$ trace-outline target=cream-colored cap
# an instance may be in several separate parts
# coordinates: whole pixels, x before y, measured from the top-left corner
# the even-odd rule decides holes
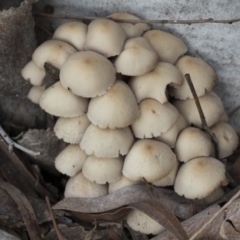
[[[168,101],[168,99],[166,95],[166,89],[168,85],[170,85],[175,87],[179,87],[181,86],[183,82],[183,78],[179,70],[173,65],[169,63],[163,62],[159,62],[155,68],[152,71],[140,76],[134,77],[131,78],[128,84],[134,93],[136,97],[138,102],[139,102],[144,99],[149,98],[155,99],[161,103],[164,103]]]
[[[131,127],[133,131],[135,137],[142,139],[145,138],[149,138],[156,137],[168,131],[176,122],[178,118],[179,114],[178,110],[171,104],[169,102],[162,104],[157,101],[153,99],[146,99],[142,101],[141,101],[139,105],[141,113],[140,117],[134,122],[132,123]]]
[[[77,174],[82,168],[84,163],[87,158],[87,156],[85,152],[78,146],[80,145],[76,145],[70,144],[72,145],[68,145],[64,150],[59,153],[55,160],[55,166],[58,171],[71,177]]]
[[[225,175],[225,167],[223,163],[218,160],[214,158],[208,157],[199,157],[201,158],[196,158],[189,161],[181,166],[176,177],[175,182],[174,189],[176,193],[187,198],[192,199],[196,199],[196,198],[200,199],[204,198],[212,193],[216,189],[221,186],[224,186],[228,184],[228,181]]]
[[[90,122],[86,114],[84,114],[82,115],[77,117],[69,118],[64,118],[62,117],[58,119],[54,127],[54,131],[56,136],[60,139],[63,139],[63,141],[68,143],[75,144],[79,144],[82,139],[83,136],[85,131],[90,124]]]
[[[101,55],[97,53],[90,51],[81,51],[83,52],[78,52],[69,57],[67,61],[63,65],[60,71],[60,80],[62,84],[66,89],[70,89],[74,94],[79,96],[89,98],[98,96],[102,95],[108,91],[114,84],[116,80],[116,73],[115,69],[112,64],[108,59]]]
[[[89,104],[88,111],[87,115],[89,119],[93,124],[105,129],[106,128],[114,129],[117,128],[123,128],[128,126],[134,122],[140,115],[140,111],[135,97],[129,86],[125,82],[121,81],[116,81],[113,87],[105,94],[103,96],[92,98]]]
[[[118,181],[121,177],[122,175],[123,159],[122,157],[112,158],[98,158],[92,155],[87,158],[84,164],[82,171],[84,176],[92,182],[97,182],[95,183],[101,184],[110,183]]]
[[[41,97],[40,102],[40,107],[48,113],[55,116],[62,117],[76,117],[82,115],[87,112],[88,104],[88,99],[76,96],[71,91],[67,90],[62,86],[60,82],[57,82],[44,91]]]
[[[61,25],[56,29],[52,38],[66,42],[70,44],[80,51],[80,50],[84,50],[84,45],[87,33],[87,25],[81,22],[74,21],[72,22],[67,22]]]
[[[76,198],[94,198],[103,196],[108,194],[107,184],[100,184],[94,183],[85,178],[81,171],[80,173],[70,178],[68,181],[66,185],[64,194],[65,198],[75,197]]]
[[[37,104],[39,104],[40,100],[42,95],[45,90],[45,86],[33,86],[29,91],[27,97],[30,100],[34,103]]]
[[[165,144],[155,140],[140,140],[135,142],[125,159],[123,170],[123,175],[133,181],[137,181],[145,179],[148,182],[152,182],[163,178],[168,175],[173,168],[175,164],[176,156],[169,147]]]
[[[124,42],[126,39],[126,34],[122,27],[117,23],[111,20],[107,19],[95,19],[90,23],[88,27],[88,31],[85,44],[85,49],[98,52],[99,53],[107,57],[111,57],[116,56],[120,54],[123,48]]]
[[[158,54],[161,61],[168,62],[174,64],[180,56],[181,56],[187,52],[187,47],[185,43],[179,38],[169,33],[159,30],[149,30],[142,36],[146,38],[147,38],[154,48],[155,50]]]
[[[207,92],[211,91],[214,86],[217,79],[217,76],[213,68],[201,59],[188,56],[183,56],[177,61],[176,66],[180,71],[183,77],[184,81],[182,86],[178,88],[170,88],[169,91],[170,95],[174,96],[176,98],[184,100],[184,99],[191,98],[192,100],[193,96],[192,93],[187,82],[185,78],[185,74],[190,74],[191,79],[193,84],[196,91],[197,96],[202,96]]]
[[[122,22],[118,22],[118,23],[124,30],[128,38],[140,37],[144,32],[150,29],[150,27],[148,24],[144,23],[134,23],[136,24]],[[140,20],[140,18],[139,18],[134,15],[128,13],[122,12],[117,12],[108,16],[108,18],[112,18],[128,20]]]
[[[80,145],[83,150],[89,155],[93,155],[99,158],[112,158],[119,157],[119,155],[126,155],[129,151],[134,141],[133,135],[129,127],[117,129],[113,129],[105,128],[107,129],[102,129],[92,124],[86,129],[86,130],[81,141]]]
[[[62,68],[61,67],[68,57],[77,51],[74,47],[65,42],[58,40],[48,40],[40,45],[34,52],[32,56],[32,58],[34,62],[40,69],[44,70],[44,65],[46,62],[50,64],[54,67],[58,69]]]

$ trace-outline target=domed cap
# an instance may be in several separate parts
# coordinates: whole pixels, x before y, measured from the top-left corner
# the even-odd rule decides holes
[[[181,166],[176,177],[175,182],[174,189],[176,193],[180,195],[190,199],[194,199],[198,198],[200,199],[204,198],[212,193],[216,189],[220,186],[224,186],[228,184],[228,181],[225,175],[225,165],[218,160],[214,158],[208,157],[199,157],[201,158],[196,158],[189,161]]]
[[[176,141],[179,134],[184,128],[188,127],[188,124],[185,118],[180,114],[177,120],[167,132],[161,134],[160,136],[156,137],[156,140],[158,140],[167,144],[169,147],[174,148],[175,146]]]
[[[152,182],[163,178],[168,175],[173,168],[175,164],[176,156],[169,147],[165,144],[155,140],[140,140],[135,142],[125,159],[123,170],[123,175],[133,181],[137,181],[145,179],[148,182]]]
[[[171,88],[169,89],[169,93],[176,98],[181,99],[193,98],[193,96],[188,84],[184,76],[188,73],[191,77],[192,82],[196,91],[197,96],[202,96],[207,92],[211,91],[216,82],[217,78],[216,74],[213,68],[201,59],[188,56],[183,56],[177,61],[176,66],[179,69],[183,76],[184,81],[182,86],[178,88]]]
[[[122,22],[118,22],[118,23],[124,30],[127,36],[127,38],[132,38],[141,36],[144,32],[150,29],[150,27],[148,24],[144,23],[134,23],[136,24]],[[117,12],[108,16],[108,18],[112,18],[128,20],[140,20],[140,18],[139,18],[134,15],[128,13],[122,12]]]
[[[55,39],[63,41],[68,43],[75,47],[76,49],[80,50],[84,50],[84,45],[87,33],[87,25],[81,22],[74,21],[72,22],[68,22],[61,25],[56,29],[52,38]]]
[[[34,62],[40,69],[44,70],[44,65],[46,62],[58,69],[62,68],[61,67],[68,57],[77,51],[76,49],[67,43],[59,40],[48,40],[40,45],[34,52],[32,56],[32,58]]]
[[[176,158],[175,164],[173,168],[167,176],[151,183],[155,186],[163,187],[175,185],[174,184],[177,173],[180,164],[178,160]]]
[[[124,187],[133,185],[141,183],[141,181],[133,181],[129,179],[122,175],[122,177],[117,181],[109,184],[108,190],[110,194],[111,193],[114,192]]]
[[[131,127],[133,131],[135,137],[143,139],[144,138],[149,138],[156,137],[168,131],[173,125],[177,121],[179,114],[178,110],[171,104],[168,102],[164,104],[159,103],[159,102],[153,99],[146,99],[142,101],[141,101],[139,105],[141,113],[140,117],[134,122],[132,123]]]
[[[131,78],[128,84],[134,93],[136,97],[138,102],[139,102],[144,99],[149,98],[155,99],[161,103],[164,103],[168,101],[166,94],[166,89],[168,85],[181,87],[180,86],[183,82],[183,78],[180,72],[174,65],[167,63],[163,62],[159,62],[155,68],[152,71],[140,76],[134,77]]]
[[[112,158],[117,157],[121,154],[122,155],[126,155],[131,147],[134,141],[134,138],[131,131],[129,127],[117,129],[102,129],[92,124],[90,124],[83,136],[82,140],[80,144],[81,148],[89,155],[93,155],[99,158]]]
[[[134,230],[138,232],[140,232],[144,234],[150,234],[157,235],[164,231],[165,229],[164,227],[144,213],[138,210],[135,209],[131,211],[127,217],[127,222],[130,227]]]
[[[92,155],[88,157],[84,164],[82,171],[84,176],[92,182],[95,182],[99,184],[104,184],[108,182],[108,183],[115,182],[120,179],[122,175],[123,159],[122,157],[112,158],[98,158]]]
[[[63,139],[64,142],[75,144],[79,144],[82,139],[83,136],[85,131],[90,124],[90,122],[86,114],[84,114],[82,115],[77,117],[71,118],[59,118],[56,123],[54,127],[54,131],[56,136],[60,139]]]
[[[107,93],[100,97],[92,98],[89,104],[88,111],[87,115],[89,119],[93,124],[98,126],[101,128],[108,128],[112,129],[119,128],[123,128],[128,126],[134,122],[140,115],[140,111],[134,95],[130,88],[127,84],[122,81],[117,81],[111,89]]]
[[[228,157],[232,154],[237,147],[239,142],[238,134],[230,124],[222,122],[221,122],[219,123],[218,123],[212,127],[211,126],[211,131],[215,134],[218,142],[219,153],[219,157],[220,159]]]
[[[221,116],[224,114],[225,110],[222,102],[220,98],[213,92],[210,92],[205,95],[199,98],[200,103],[207,123],[209,127],[213,126],[215,124],[220,121]],[[184,100],[177,100],[173,101],[173,104],[185,118],[189,124],[193,124],[199,127],[201,127],[201,120],[195,103],[194,99],[188,99]]]
[[[162,61],[174,64],[180,56],[181,56],[187,52],[187,47],[185,43],[179,38],[169,33],[159,30],[149,30],[142,36],[146,38],[147,38],[152,45]]]
[[[117,57],[114,63],[117,71],[118,72],[124,75],[131,76],[139,76],[151,71],[156,65],[159,59],[158,55],[157,54],[154,50],[151,45],[148,41],[144,41],[143,38],[135,38],[131,39],[128,39],[124,45],[124,49],[121,54]]]
[[[40,100],[40,107],[48,113],[55,116],[62,117],[74,117],[82,115],[87,111],[88,105],[88,99],[87,99],[73,95],[71,91],[67,90],[62,86],[60,82],[57,82],[44,91]]]
[[[121,26],[117,23],[108,19],[96,19],[91,22],[88,27],[88,31],[85,44],[85,49],[95,51],[107,57],[109,57],[116,56],[120,54],[123,48],[124,42],[126,38],[126,35],[124,31]]]
[[[182,162],[186,162],[194,158],[206,156],[214,156],[214,146],[209,136],[204,132],[197,128],[192,127],[188,127],[181,131],[176,142],[175,151],[178,160]]]
[[[22,68],[21,73],[22,77],[26,80],[29,80],[32,85],[39,86],[41,85],[46,75],[45,70],[40,69],[32,60],[31,61],[27,63],[23,69]]]
[[[87,156],[83,150],[78,146],[80,145],[68,145],[64,150],[59,153],[55,160],[55,166],[58,171],[71,177],[77,174],[82,168],[84,163],[87,158]]]
[[[97,53],[90,51],[82,51],[74,54],[64,63],[60,71],[60,80],[62,84],[66,89],[70,89],[73,93],[79,96],[89,98],[99,96],[105,93],[112,87],[116,80],[116,73],[115,69],[112,64],[108,59],[101,55]]]
[[[76,198],[94,198],[103,196],[108,194],[107,184],[100,184],[94,183],[85,178],[81,171],[80,173],[70,178],[68,181],[66,185],[64,194],[65,198],[75,197]]]
[[[45,90],[45,86],[33,86],[29,91],[27,97],[29,100],[36,104],[39,104],[40,100],[42,95]]]

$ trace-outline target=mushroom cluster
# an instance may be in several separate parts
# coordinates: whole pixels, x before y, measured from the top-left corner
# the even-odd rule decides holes
[[[215,148],[210,138],[201,128],[201,121],[192,94],[184,77],[188,73],[191,77],[208,125],[218,138],[220,159],[230,156],[238,145],[238,135],[228,123],[228,119],[221,99],[212,90],[216,82],[217,77],[214,69],[201,59],[186,55],[188,46],[180,39],[169,33],[159,30],[150,30],[150,26],[144,23],[133,24],[113,21],[112,18],[138,20],[136,16],[125,13],[114,13],[106,18],[93,20],[89,25],[79,22],[67,22],[56,29],[52,39],[41,44],[34,52],[31,61],[22,69],[22,77],[33,85],[28,97],[48,113],[59,118],[56,122],[54,129],[56,136],[69,144],[56,158],[55,165],[58,171],[70,177],[65,188],[65,197],[93,198],[105,195],[123,187],[140,183],[144,180],[156,186],[164,187],[174,185],[175,192],[190,199],[201,199],[209,196],[228,183],[225,174],[225,166],[215,158]],[[158,224],[154,230],[153,225],[147,216],[134,210],[128,217],[128,224],[134,229],[149,234],[157,234],[165,229]],[[45,62],[60,70],[59,80],[46,89],[44,85],[45,71]],[[144,229],[138,229],[139,225],[145,225]]]

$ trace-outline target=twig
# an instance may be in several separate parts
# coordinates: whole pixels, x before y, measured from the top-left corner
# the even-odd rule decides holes
[[[8,145],[9,152],[12,152],[14,147],[24,152],[33,157],[35,157],[41,154],[39,153],[41,152],[35,152],[20,145],[21,144],[16,143],[9,137],[5,131],[1,126],[0,124],[0,134],[5,141]]]
[[[203,225],[190,239],[191,240],[197,239],[196,238],[204,229],[206,229],[207,226],[225,209],[236,199],[240,196],[240,191],[238,191],[225,205],[212,216],[212,218]]]
[[[191,79],[190,74],[186,74],[185,76],[185,80],[186,79],[193,96],[196,106],[200,116],[202,128],[208,133],[211,138],[215,148],[215,155],[218,160],[219,155],[218,142],[216,137],[214,133],[213,134],[207,124],[202,108],[199,100],[197,95],[193,84]]]
[[[236,108],[231,111],[228,115],[229,118],[233,116],[240,108],[240,106],[237,106]]]
[[[202,128],[206,131],[209,135],[210,136],[215,148],[215,156],[217,160],[219,157],[219,153],[218,142],[215,134],[211,132],[211,131],[207,124],[202,108],[197,95],[193,84],[191,79],[190,74],[185,74],[185,78],[186,78],[188,84],[194,98],[194,100],[198,110],[200,116]],[[236,188],[237,184],[228,172],[226,172],[226,177],[227,177],[229,181],[229,185],[234,188],[235,186]]]
[[[150,195],[153,200],[156,199],[157,199],[157,198],[154,192],[153,188],[151,184],[150,185],[148,181],[147,183],[147,181],[144,177],[142,178],[144,182],[145,183]]]
[[[62,232],[60,232],[55,219],[51,208],[50,202],[48,196],[45,197],[45,198],[48,208],[50,217],[53,223],[55,232],[56,232],[57,238],[60,240],[68,240],[60,233]]]
[[[46,33],[50,36],[52,37],[53,33],[52,33],[46,28],[37,22],[35,22],[35,25]]]
[[[108,18],[108,19],[120,22],[132,23],[134,24],[139,23],[158,24],[190,24],[211,23],[231,24],[240,21],[240,18],[229,19],[221,20],[215,20],[211,18],[206,19],[188,20],[169,20],[165,19],[159,20],[158,19],[154,20],[136,20],[124,19],[112,18]],[[60,19],[66,19],[85,20],[90,20],[101,19],[105,17],[94,17],[76,16],[59,14],[57,15],[42,13],[34,13],[32,14],[36,17]]]

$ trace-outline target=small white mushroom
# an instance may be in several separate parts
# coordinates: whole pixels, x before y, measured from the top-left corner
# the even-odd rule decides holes
[[[93,155],[99,158],[110,158],[119,157],[119,155],[126,155],[134,142],[134,138],[132,133],[129,127],[117,129],[102,129],[92,124],[90,124],[86,130],[81,141],[80,145],[83,150],[89,155]]]
[[[54,131],[56,136],[60,139],[63,139],[63,141],[68,143],[75,144],[79,144],[82,139],[83,136],[85,131],[90,124],[90,122],[86,114],[84,114],[82,115],[77,117],[71,118],[64,118],[62,117],[58,119],[54,127]]]
[[[107,184],[99,184],[89,181],[81,172],[76,175],[70,178],[67,183],[66,185],[64,194],[65,198],[75,197],[76,198],[94,198],[103,196],[108,194]]]
[[[37,104],[39,104],[40,100],[42,95],[45,90],[45,86],[33,86],[29,91],[27,97],[30,100],[34,103]]]
[[[87,156],[85,152],[78,146],[80,145],[76,145],[70,144],[72,145],[68,145],[64,150],[59,153],[55,160],[55,166],[58,171],[71,177],[77,174],[82,168],[84,163],[87,158]]]

